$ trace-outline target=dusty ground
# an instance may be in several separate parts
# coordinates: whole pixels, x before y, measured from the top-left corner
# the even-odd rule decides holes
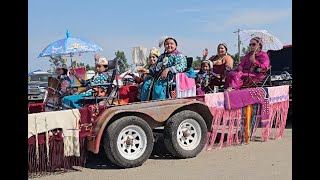
[[[77,167],[78,171],[69,172],[60,174],[49,175],[31,179],[36,180],[89,180],[104,180],[108,179],[125,180],[125,179],[138,180],[148,179],[157,180],[169,179],[176,180],[181,179],[185,180],[202,179],[235,180],[287,180],[292,179],[292,132],[291,125],[287,127],[281,140],[270,140],[267,142],[251,142],[247,145],[236,146],[219,149],[214,149],[210,151],[204,151],[195,158],[191,159],[175,159],[169,155],[163,148],[161,142],[155,145],[155,149],[151,157],[140,167],[129,169],[117,169],[105,160],[104,155],[94,156],[90,156],[86,168]]]

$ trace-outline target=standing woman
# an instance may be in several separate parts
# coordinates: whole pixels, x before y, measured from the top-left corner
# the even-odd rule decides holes
[[[267,75],[263,74],[270,68],[270,61],[267,53],[263,51],[262,50],[262,45],[261,38],[257,37],[255,37],[250,40],[250,44],[249,45],[251,49],[251,51],[246,54],[242,59],[240,64],[237,66],[237,70],[229,72],[227,75],[225,85],[225,89],[229,91],[230,90],[234,89],[236,90],[240,89],[243,84],[243,81],[250,76],[251,76],[255,83],[257,83],[261,81]]]
[[[151,90],[151,99],[154,100],[159,100],[166,99],[168,95],[167,90],[168,82],[173,80],[173,78],[176,73],[183,72],[187,69],[187,61],[185,56],[177,50],[177,40],[172,37],[167,37],[164,41],[165,52],[159,56],[158,60],[155,66],[152,67],[148,69],[141,69],[140,71],[144,73],[147,73],[152,76],[152,83],[149,89],[150,90],[147,90],[143,89],[142,92],[146,93],[146,92],[150,93]],[[146,94],[142,94],[143,97]],[[146,100],[150,100],[149,98]]]

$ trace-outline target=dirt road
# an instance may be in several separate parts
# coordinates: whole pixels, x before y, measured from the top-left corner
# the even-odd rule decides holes
[[[176,180],[182,179],[184,180],[203,179],[232,180],[286,180],[292,179],[292,128],[285,130],[283,137],[279,140],[270,140],[267,142],[251,142],[247,145],[235,146],[219,149],[214,149],[210,151],[204,151],[195,158],[191,159],[175,159],[166,153],[161,144],[156,144],[153,156],[140,167],[129,169],[117,169],[108,163],[103,155],[90,157],[86,168],[77,167],[78,171],[69,172],[55,175],[44,176],[37,178],[31,178],[34,180],[106,180],[124,180],[128,179],[133,180],[142,180],[146,179],[159,180],[169,179]]]

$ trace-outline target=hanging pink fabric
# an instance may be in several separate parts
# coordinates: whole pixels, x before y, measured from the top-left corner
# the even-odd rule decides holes
[[[289,85],[284,85],[282,86],[268,87],[267,90],[268,90],[270,107],[270,120],[266,127],[262,129],[262,137],[264,141],[267,141],[270,137],[273,125],[274,127],[273,139],[280,139],[282,136],[285,128],[287,117],[289,106]]]
[[[195,84],[195,80],[194,78],[190,78],[184,73],[178,73],[179,79],[178,77],[179,81],[180,90],[188,90],[192,88],[197,84]]]
[[[221,129],[221,134],[219,142],[217,146],[218,150],[219,149],[223,147],[224,139],[224,134],[227,133],[227,138],[225,146],[228,146],[240,143],[238,135],[238,131],[240,127],[241,113],[241,109],[231,110],[225,110],[224,105],[224,94],[222,93],[215,93],[211,94],[205,94],[205,103],[207,104],[210,109],[213,116],[213,120],[211,129],[213,130],[207,134],[207,141],[206,148],[207,150],[211,150],[214,146],[220,126],[221,122],[223,123]]]

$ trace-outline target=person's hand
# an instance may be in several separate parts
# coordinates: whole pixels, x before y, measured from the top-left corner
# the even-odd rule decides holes
[[[134,77],[134,74],[130,72],[127,72],[123,77],[123,78],[127,76],[128,75],[129,76]]]
[[[149,69],[144,69],[144,74],[149,74],[150,73]]]
[[[166,79],[167,75],[169,71],[169,68],[165,68],[162,72],[161,75],[161,79]]]
[[[206,47],[203,51],[203,57],[206,57],[208,54],[208,49]]]
[[[149,70],[144,68],[141,69],[137,71],[140,73],[143,74],[149,74]]]
[[[145,73],[149,73],[149,70],[141,66],[140,66],[136,68],[137,72],[141,74]]]
[[[141,71],[139,70],[144,69],[144,67],[142,66],[137,66],[136,69],[136,71]]]
[[[250,61],[253,63],[255,63],[255,55],[253,53],[250,57]]]
[[[197,89],[199,87],[201,87],[201,85],[202,84],[198,83],[196,85]]]
[[[215,77],[219,79],[222,77],[218,74],[216,74]]]

